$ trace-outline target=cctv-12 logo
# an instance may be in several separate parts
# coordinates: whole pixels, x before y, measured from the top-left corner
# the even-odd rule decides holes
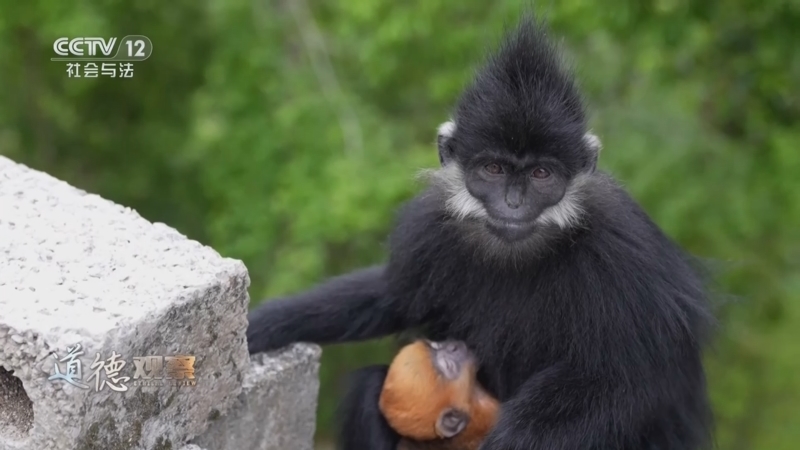
[[[144,35],[129,35],[120,39],[113,37],[109,38],[95,37],[62,37],[55,40],[52,48],[57,56],[50,59],[54,61],[67,61],[67,76],[78,78],[95,78],[100,74],[104,76],[129,78],[133,76],[133,62],[146,60],[151,56],[153,47],[151,40]]]
[[[119,40],[115,37],[108,38],[96,37],[77,37],[73,38],[63,37],[56,39],[53,45],[53,50],[59,56],[50,59],[56,61],[95,60],[140,61],[148,59],[152,53],[153,44],[148,37],[141,35],[128,35]]]

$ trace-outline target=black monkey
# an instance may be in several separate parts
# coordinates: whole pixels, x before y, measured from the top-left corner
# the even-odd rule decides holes
[[[478,380],[502,404],[497,424],[483,443],[481,449],[614,450],[696,450],[710,443],[711,416],[701,355],[713,319],[703,280],[689,258],[611,177],[595,169],[600,142],[588,132],[582,97],[544,28],[533,19],[525,19],[488,61],[458,101],[452,120],[440,127],[438,140],[442,167],[432,174],[430,187],[403,207],[390,240],[389,262],[330,279],[307,292],[265,303],[251,313],[247,336],[251,353],[279,348],[296,341],[331,343],[369,339],[415,328],[432,340],[460,339],[472,349],[480,365]],[[352,389],[346,399],[343,431],[345,450],[394,448],[398,438],[378,415],[377,401],[386,368],[373,368],[359,372],[361,389]]]

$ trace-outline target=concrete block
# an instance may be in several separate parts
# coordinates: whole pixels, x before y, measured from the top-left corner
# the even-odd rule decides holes
[[[316,345],[296,344],[277,352],[259,354],[251,356],[251,365],[244,378],[243,389],[236,402],[226,415],[222,415],[214,420],[207,431],[192,442],[207,450],[249,449],[256,450],[312,450],[316,415],[319,384],[318,374],[321,349]]]
[[[74,188],[54,178],[0,157],[0,368],[0,450],[37,449],[121,450],[178,448],[207,429],[209,419],[223,414],[237,401],[249,363],[245,339],[249,277],[242,262],[221,257],[216,251],[189,239],[163,224],[152,224],[131,210]],[[137,386],[135,357],[194,355],[194,386]],[[68,348],[80,345],[83,389],[61,379],[50,379],[58,362],[60,374],[66,373]],[[115,354],[126,363],[115,376],[113,365],[97,366],[98,380],[93,379],[95,357],[106,361]],[[293,407],[287,393],[273,393],[275,399]],[[302,389],[284,384],[273,389]],[[128,389],[118,392],[111,387],[124,385]],[[154,367],[143,366],[145,374]]]

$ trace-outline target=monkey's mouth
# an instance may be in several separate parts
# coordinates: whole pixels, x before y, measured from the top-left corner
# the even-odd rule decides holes
[[[457,361],[452,358],[443,358],[441,362],[441,371],[444,376],[449,379],[455,379],[461,371],[461,365],[460,361]]]
[[[529,236],[535,231],[536,225],[534,221],[513,221],[496,219],[488,216],[485,223],[487,229],[493,234],[503,239],[510,241],[515,241],[523,239]]]

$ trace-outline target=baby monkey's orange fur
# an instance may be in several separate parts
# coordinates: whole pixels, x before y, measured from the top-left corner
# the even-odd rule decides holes
[[[404,438],[397,449],[454,450],[476,450],[495,424],[499,408],[499,403],[476,382],[476,365],[472,356],[461,366],[457,377],[449,379],[438,370],[434,361],[436,351],[427,341],[418,340],[402,348],[393,360],[384,383],[378,406],[391,427]],[[467,420],[466,427],[452,437],[442,428],[440,418],[449,411],[455,411]]]

